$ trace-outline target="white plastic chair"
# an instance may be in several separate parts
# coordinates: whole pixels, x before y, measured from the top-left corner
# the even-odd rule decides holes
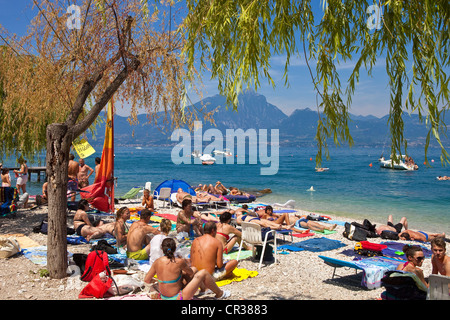
[[[253,245],[252,254],[253,258],[255,254],[255,245],[262,245],[262,249],[261,256],[258,268],[259,269],[261,268],[262,262],[267,241],[269,234],[273,234],[274,243],[275,259],[275,264],[277,261],[276,238],[275,230],[271,230],[266,233],[264,241],[262,238],[261,227],[259,224],[248,222],[241,222],[242,232],[242,238],[239,249],[237,260],[239,260],[240,255],[243,244],[244,241],[249,244]]]
[[[450,277],[441,275],[434,274],[430,274],[428,279],[429,281],[429,287],[427,296],[427,300],[450,300]]]
[[[170,208],[172,208],[172,203],[170,198],[171,196],[171,188],[161,188],[159,194],[157,198],[159,200],[163,200],[164,202],[163,207],[165,207],[166,201],[170,204]]]

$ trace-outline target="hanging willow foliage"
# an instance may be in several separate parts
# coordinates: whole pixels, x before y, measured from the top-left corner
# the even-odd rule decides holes
[[[11,34],[0,26],[0,137],[2,141],[0,156],[7,157],[18,152],[29,158],[46,147],[46,125],[53,123],[79,124],[75,137],[83,133],[96,120],[97,106],[113,81],[123,70],[128,69],[126,79],[114,93],[116,107],[131,105],[130,122],[135,123],[139,110],[148,113],[149,122],[156,122],[156,113],[162,111],[166,114],[164,121],[170,126],[179,126],[194,117],[190,113],[195,111],[183,107],[187,98],[186,83],[194,83],[192,90],[196,90],[195,69],[187,76],[185,64],[180,54],[184,41],[176,31],[179,12],[168,13],[173,1],[115,0],[56,1],[48,0],[33,0],[34,9],[37,14],[32,21],[26,35],[20,38]],[[73,3],[79,6],[78,16],[73,12],[68,12],[68,7]],[[85,96],[83,89],[92,85],[92,89]],[[172,29],[166,26],[173,22]],[[139,65],[134,71],[132,65]]]
[[[258,89],[261,79],[265,78],[274,86],[270,71],[270,59],[274,53],[286,56],[284,78],[288,84],[288,67],[293,56],[303,58],[316,61],[315,72],[311,72],[311,79],[318,96],[318,113],[323,112],[324,117],[319,117],[316,137],[318,148],[316,163],[321,164],[323,149],[328,156],[327,141],[331,137],[336,145],[345,142],[353,144],[348,128],[349,116],[348,111],[356,88],[362,66],[370,76],[372,69],[381,56],[385,56],[386,72],[389,78],[390,96],[390,114],[388,122],[391,135],[391,154],[401,154],[406,152],[407,144],[403,132],[402,113],[416,111],[429,130],[425,151],[425,155],[432,134],[441,147],[441,159],[443,163],[449,162],[449,156],[441,142],[441,136],[445,134],[444,112],[449,109],[449,78],[447,73],[449,65],[450,3],[446,1],[421,0],[361,1],[321,0],[322,10],[312,10],[320,3],[315,0],[261,0],[214,1],[204,0],[186,0],[189,12],[183,28],[187,41],[184,51],[189,66],[211,67],[212,79],[217,79],[219,92],[227,97],[228,104],[237,109],[237,96],[246,86]],[[368,7],[375,4],[383,11],[380,30],[371,30],[367,24],[370,14]],[[335,67],[348,61],[356,62],[351,74],[346,80],[347,87],[343,88]],[[407,61],[413,61],[412,71],[406,68]]]

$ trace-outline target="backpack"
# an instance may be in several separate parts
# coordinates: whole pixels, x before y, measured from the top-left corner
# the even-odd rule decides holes
[[[109,262],[107,253],[103,251],[94,250],[89,253],[86,259],[85,268],[84,272],[80,278],[83,281],[90,282],[96,275],[104,271],[108,274],[106,275],[111,276],[111,271],[109,266]]]
[[[382,297],[386,300],[426,300],[427,292],[420,289],[417,285],[411,273],[399,271],[388,271],[385,275],[381,280],[381,286],[385,287],[386,291],[382,293]]]
[[[359,241],[366,241],[367,239],[367,231],[352,224],[346,222],[345,225],[345,229],[343,233],[344,237],[350,240]]]

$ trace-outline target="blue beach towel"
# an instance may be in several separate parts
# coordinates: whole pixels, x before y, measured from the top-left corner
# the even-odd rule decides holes
[[[293,251],[300,251],[305,250],[313,252],[320,252],[332,250],[340,248],[346,246],[345,244],[340,241],[326,238],[314,238],[291,244],[279,246],[278,249],[285,249]]]

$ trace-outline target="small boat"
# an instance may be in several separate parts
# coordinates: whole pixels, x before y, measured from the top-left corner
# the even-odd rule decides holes
[[[317,172],[322,172],[327,171],[330,169],[328,168],[324,168],[320,167],[322,168],[315,168],[316,173]]]
[[[225,156],[232,156],[232,154],[230,150],[228,149],[224,149],[224,151],[218,150],[214,150],[213,153],[217,155],[217,154],[221,154]]]
[[[211,165],[215,163],[216,159],[210,155],[209,154],[205,154],[201,156],[200,155],[200,160],[201,160],[203,165]]]
[[[383,156],[379,160],[381,169],[382,168],[384,168],[398,170],[402,170],[411,171],[418,170],[418,167],[414,162],[406,164],[403,160],[407,159],[405,155],[400,156],[397,156],[397,161],[394,161],[394,159],[390,159],[386,160]]]

